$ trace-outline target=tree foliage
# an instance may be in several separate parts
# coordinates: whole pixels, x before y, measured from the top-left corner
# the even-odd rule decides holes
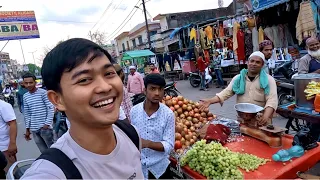
[[[101,46],[106,44],[106,34],[103,32],[98,31],[92,32],[90,31],[88,35],[90,40],[96,43]]]
[[[41,70],[41,68],[40,67],[35,65],[36,64],[29,64],[31,63],[27,64],[29,71],[30,72],[36,75],[40,74]],[[38,73],[36,73],[36,68],[38,71]]]

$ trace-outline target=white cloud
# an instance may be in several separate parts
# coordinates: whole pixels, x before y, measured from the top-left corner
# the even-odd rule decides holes
[[[95,22],[99,19],[103,12],[112,1],[112,4],[102,19],[95,27],[93,31],[98,30],[107,33],[107,36],[114,32],[114,31],[122,22],[132,9],[138,0],[76,0],[27,0],[11,0],[1,2],[0,6],[4,6],[0,10],[5,11],[31,10],[35,11],[41,38],[37,39],[29,39],[21,41],[23,47],[26,63],[33,63],[32,53],[28,53],[37,50],[38,52],[34,53],[36,60],[43,54],[43,47],[49,46],[50,47],[54,46],[57,42],[63,39],[75,37],[82,37],[86,38],[89,31],[95,23],[73,23],[49,21],[48,20],[86,22]],[[199,10],[204,9],[210,9],[217,8],[217,0],[200,0],[196,1],[192,0],[151,0],[145,4],[148,11],[153,18],[158,14]],[[23,58],[20,46],[19,41],[10,41],[3,51],[9,52],[12,59],[17,59],[19,63],[23,63]],[[144,21],[143,11],[139,10],[137,12],[122,30],[118,34],[124,31],[128,31],[135,26],[135,25]],[[224,6],[229,5],[233,0],[225,0]],[[0,41],[0,50],[4,45],[6,41]]]

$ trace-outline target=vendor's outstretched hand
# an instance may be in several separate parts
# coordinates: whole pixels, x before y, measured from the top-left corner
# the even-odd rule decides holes
[[[199,107],[200,111],[203,111],[211,105],[211,103],[209,99],[202,99],[204,100],[200,100],[199,103]]]

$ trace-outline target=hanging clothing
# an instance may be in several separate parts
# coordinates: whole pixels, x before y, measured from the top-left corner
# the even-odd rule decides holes
[[[274,38],[273,31],[271,27],[268,27],[263,30],[265,35],[266,35],[268,39],[274,43]]]
[[[277,48],[282,48],[282,46],[280,44],[280,40],[278,27],[276,26],[272,26],[271,28],[273,33],[273,37],[274,47]]]
[[[257,34],[259,34],[256,27],[255,26],[252,30],[252,38],[253,50],[254,52],[259,50],[259,35]]]
[[[237,33],[238,32],[240,28],[240,24],[239,23],[235,21],[233,25],[233,50],[236,52],[238,48]]]
[[[284,26],[283,24],[284,30],[285,38],[288,44],[288,46],[293,46],[294,44],[293,38],[292,35],[289,30],[288,25],[289,24],[285,24]]]
[[[281,24],[277,26],[279,34],[278,33],[279,39],[279,45],[281,48],[285,48],[288,47],[288,43],[285,37],[284,28],[285,27]]]
[[[227,40],[227,46],[228,50],[233,50],[233,38],[229,37]]]
[[[314,20],[316,25],[316,29],[319,34],[320,32],[320,3],[318,7],[317,4],[314,2],[310,1],[313,13]]]
[[[238,44],[237,52],[238,60],[238,61],[240,65],[240,61],[243,60],[245,64],[246,57],[245,56],[245,35],[243,31],[241,30],[240,29],[237,33],[237,37],[236,35]]]
[[[310,1],[308,2],[302,2],[300,5],[300,9],[297,20],[296,25],[296,37],[298,40],[300,45],[302,43],[303,39],[311,36],[315,36],[316,35],[315,31],[316,29],[316,25],[314,19],[311,5]]]
[[[205,37],[206,39],[206,35],[202,27],[199,31],[200,37],[200,43],[203,49],[206,49],[207,47]]]
[[[245,54],[246,60],[253,52],[253,45],[252,38],[252,34],[249,30],[245,32]]]
[[[225,36],[224,31],[223,25],[221,23],[219,26],[219,36],[220,38]]]
[[[194,40],[196,43],[196,38],[197,34],[195,28],[192,28],[190,32],[190,40]]]
[[[251,31],[252,31],[252,30],[255,26],[255,19],[252,17],[248,17],[247,21],[248,27]]]
[[[212,30],[211,26],[207,26],[205,29],[205,33],[209,41],[210,39],[210,41],[213,40]]]
[[[262,27],[260,26],[258,33],[259,44],[260,43],[264,40],[264,32]]]

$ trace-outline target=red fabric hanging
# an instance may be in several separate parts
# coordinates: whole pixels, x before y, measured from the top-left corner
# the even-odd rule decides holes
[[[238,48],[237,51],[238,61],[240,65],[240,60],[243,60],[244,64],[246,62],[245,53],[245,33],[241,30],[240,29],[237,33]]]

